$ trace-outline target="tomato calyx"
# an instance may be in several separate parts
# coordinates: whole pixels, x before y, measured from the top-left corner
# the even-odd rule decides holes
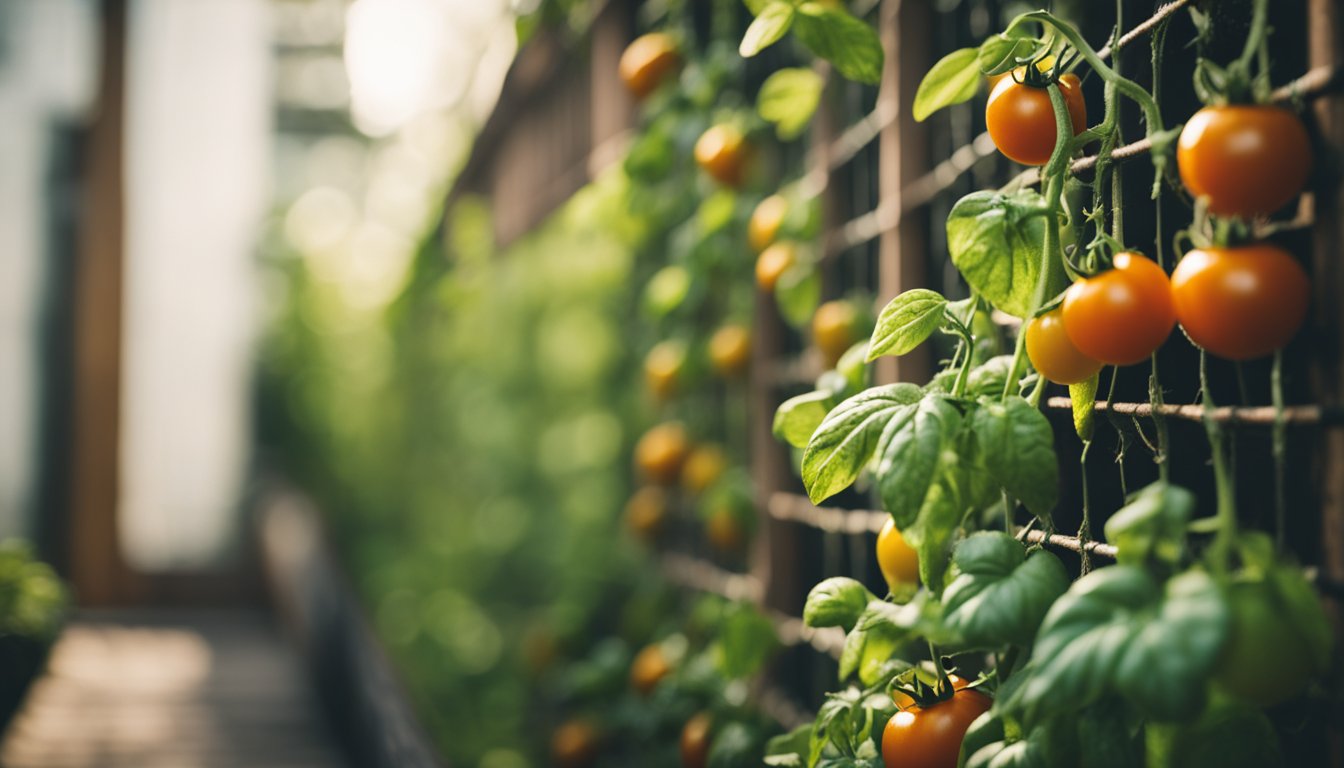
[[[902,694],[910,699],[912,703],[898,703],[898,709],[926,709],[953,698],[954,694],[960,690],[973,689],[982,684],[982,680],[967,683],[943,670],[940,663],[935,669],[924,666],[914,667],[894,677],[889,685],[889,692],[900,701],[896,694]]]

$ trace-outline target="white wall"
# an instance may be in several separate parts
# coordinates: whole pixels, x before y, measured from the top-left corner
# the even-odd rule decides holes
[[[255,247],[269,196],[269,157],[272,126],[270,20],[267,0],[132,0],[130,16],[126,144],[127,216],[121,506],[122,545],[133,566],[147,570],[207,566],[226,556],[237,528],[237,512],[249,454],[251,344],[256,328]]]

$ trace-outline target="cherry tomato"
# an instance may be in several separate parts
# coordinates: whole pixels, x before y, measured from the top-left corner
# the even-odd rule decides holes
[[[551,753],[554,764],[560,768],[581,768],[592,763],[597,754],[599,738],[596,728],[589,722],[577,719],[568,721],[556,728],[552,735],[551,744]]]
[[[711,739],[713,722],[710,715],[706,712],[701,712],[692,716],[684,725],[680,739],[680,747],[681,759],[683,768],[706,768]]]
[[[1185,124],[1178,141],[1177,160],[1181,180],[1193,196],[1206,198],[1209,211],[1215,215],[1249,217],[1269,214],[1281,208],[1299,194],[1309,175],[1312,163],[1310,140],[1300,119],[1292,111],[1269,105],[1205,106]]]
[[[1135,252],[1120,252],[1114,258],[1114,268],[1095,276],[1077,281],[1066,292],[1062,310],[1064,329],[1070,341],[1084,355],[1107,365],[1131,365],[1146,359],[1165,342],[1174,326],[1175,316],[1168,277],[1155,262]]]
[[[747,147],[745,135],[734,125],[727,123],[713,125],[701,135],[694,148],[694,155],[699,166],[718,182],[734,188],[742,183],[746,163]]]
[[[824,303],[818,307],[813,316],[812,327],[813,340],[828,367],[833,367],[844,353],[857,341],[859,318],[858,311],[851,302],[844,300],[837,300]]]
[[[995,84],[988,99],[986,110],[986,127],[995,145],[1008,158],[1026,165],[1045,165],[1053,152],[1056,140],[1056,126],[1053,108],[1047,89],[1024,84],[1006,76]],[[1079,79],[1070,73],[1059,78],[1058,84],[1063,95],[1075,136],[1086,128],[1086,109]]]
[[[724,377],[729,378],[741,375],[746,369],[750,360],[751,346],[751,332],[743,325],[729,324],[718,329],[709,340],[709,354],[711,362],[717,373]]]
[[[1284,250],[1267,242],[1232,248],[1208,248],[1191,250],[1178,264],[1172,275],[1171,287],[1176,316],[1190,338],[1211,353],[1230,360],[1248,360],[1266,355],[1286,345],[1303,325],[1309,301],[1310,286],[1307,276],[1296,260]]]
[[[665,340],[652,347],[646,357],[644,369],[646,385],[657,401],[667,400],[675,394],[684,368],[687,356],[686,344],[677,340]]]
[[[647,695],[671,672],[671,666],[660,646],[654,644],[645,647],[637,654],[632,663],[630,673],[630,679],[633,686],[639,693]]]
[[[788,210],[788,204],[785,198],[776,194],[765,198],[754,209],[748,224],[748,240],[752,250],[759,253],[775,241]]]
[[[915,550],[908,545],[895,525],[894,520],[889,518],[878,535],[876,546],[876,554],[879,568],[892,592],[897,592],[902,586],[917,584],[919,579],[918,556]]]
[[[723,504],[714,508],[709,514],[705,521],[705,534],[710,543],[719,551],[726,554],[735,554],[740,552],[745,542],[745,534],[742,523],[730,505]]]
[[[631,92],[639,99],[644,98],[680,66],[681,61],[676,41],[668,34],[656,32],[644,35],[633,41],[623,52],[618,65],[619,76]]]
[[[711,444],[704,444],[694,449],[686,459],[682,468],[681,477],[682,488],[693,494],[700,494],[716,483],[727,469],[728,461],[721,447]]]
[[[635,464],[647,479],[662,485],[669,485],[675,482],[679,476],[684,461],[689,450],[689,440],[684,427],[678,422],[668,422],[653,427],[641,437],[635,447]]]
[[[885,768],[956,768],[964,734],[974,720],[989,709],[992,702],[989,697],[975,690],[959,690],[948,700],[936,703],[926,708],[914,706],[896,712],[887,723],[882,738],[882,754]]]
[[[773,291],[781,275],[797,263],[797,248],[792,242],[782,241],[771,245],[761,252],[756,263],[755,274],[758,287],[765,292]]]
[[[1265,582],[1237,581],[1229,589],[1228,596],[1232,617],[1228,640],[1217,666],[1215,682],[1220,689],[1250,703],[1265,707],[1281,703],[1301,692],[1314,673],[1313,653],[1306,639],[1300,635],[1285,615],[1285,608],[1273,590]]]
[[[1081,353],[1069,338],[1065,331],[1061,308],[1057,308],[1032,320],[1027,325],[1025,343],[1027,354],[1037,372],[1048,380],[1058,384],[1070,385],[1088,380],[1102,369],[1103,364]]]
[[[656,486],[644,486],[636,491],[627,502],[625,508],[626,523],[634,535],[643,540],[651,540],[657,536],[661,529],[667,516],[668,505],[666,491]]]

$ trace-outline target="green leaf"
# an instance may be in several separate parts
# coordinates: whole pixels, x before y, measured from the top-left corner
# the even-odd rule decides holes
[[[1025,190],[1009,195],[988,191],[975,192],[964,197],[955,204],[947,219],[948,249],[952,260],[972,289],[997,309],[1014,316],[1024,318],[1031,312],[1037,278],[1041,267],[1041,254],[1046,223],[1043,200],[1035,191]],[[1063,287],[1062,266],[1052,264],[1051,286]]]
[[[758,15],[774,0],[744,0],[744,3],[752,14],[754,16]]]
[[[779,644],[777,632],[772,622],[749,604],[739,603],[730,608],[720,627],[715,646],[714,658],[716,667],[722,676],[731,679],[743,679],[755,675],[778,648]]]
[[[916,551],[919,557],[920,578],[931,590],[938,591],[942,589],[947,565],[949,544],[969,505],[954,479],[960,472],[958,467],[959,457],[955,451],[943,451],[937,471],[938,481],[931,487],[915,523],[902,532],[906,540]]]
[[[833,393],[826,391],[815,391],[793,397],[783,403],[777,408],[773,423],[773,433],[778,438],[797,448],[805,447],[814,433],[834,406],[835,400]]]
[[[1086,441],[1091,440],[1094,433],[1094,416],[1095,400],[1099,382],[1099,374],[1095,374],[1086,381],[1069,385],[1069,390],[1073,422],[1076,433],[1080,439]]]
[[[999,34],[986,39],[976,51],[976,68],[979,73],[986,75],[1002,74],[1010,71],[1019,65],[1019,60],[1032,54],[1037,47],[1037,41],[1022,36]]]
[[[1185,489],[1158,481],[1130,495],[1126,505],[1116,512],[1105,522],[1105,539],[1117,547],[1117,560],[1122,563],[1143,564],[1153,562],[1164,563],[1172,568],[1178,565],[1184,555],[1187,523],[1197,503],[1193,494]]]
[[[1061,719],[1047,722],[1036,726],[1023,738],[1008,737],[981,747],[972,753],[963,752],[965,768],[1054,768],[1061,765],[1076,765],[1078,746],[1072,723]]]
[[[708,196],[702,201],[697,212],[697,219],[702,235],[706,236],[711,235],[725,228],[733,219],[737,202],[737,196],[732,190],[721,188]]]
[[[811,263],[800,263],[785,271],[780,277],[775,287],[776,302],[781,314],[790,325],[796,328],[802,328],[808,325],[820,301],[821,293],[821,278]]]
[[[911,408],[923,397],[919,387],[907,382],[869,389],[842,402],[827,415],[805,447],[802,464],[802,478],[812,502],[817,503],[839,492],[852,484],[874,453],[883,429],[889,421],[904,409]]]
[[[951,52],[939,60],[922,79],[915,94],[912,109],[914,120],[921,122],[933,113],[948,106],[966,101],[974,96],[982,76],[977,61],[977,48],[965,48]]]
[[[918,406],[894,413],[883,429],[876,448],[877,460],[875,468],[879,493],[885,509],[892,513],[896,527],[904,532],[916,521],[936,480],[938,467],[944,448],[950,444],[961,423],[960,414],[947,398],[936,395],[922,397]]]
[[[757,97],[757,111],[763,119],[775,125],[779,138],[786,141],[797,137],[811,120],[819,105],[824,82],[820,75],[808,68],[788,68],[779,70],[768,77],[761,87]]]
[[[1111,692],[1119,695],[1140,712],[1160,721],[1189,718],[1203,709],[1210,674],[1227,639],[1230,612],[1215,581],[1202,571],[1187,571],[1162,584],[1137,566],[1117,565],[1092,572],[1078,580],[1049,610],[1037,636],[1030,666],[1018,673],[1026,676],[1005,707],[1033,722],[1048,716],[1076,710]]]
[[[833,577],[820,582],[809,592],[803,612],[803,623],[810,627],[842,627],[847,631],[853,628],[869,604],[877,598],[859,582],[853,579],[841,577]]]
[[[987,398],[982,400],[973,417],[972,428],[975,434],[981,460],[988,471],[1010,495],[1020,500],[1036,516],[1048,518],[1058,498],[1058,465],[1053,446],[1053,431],[1046,417],[1023,398],[1013,395],[1001,403]]]
[[[776,0],[765,5],[756,15],[755,19],[748,27],[739,46],[739,52],[742,57],[749,58],[757,55],[760,51],[776,42],[787,32],[794,21],[795,9],[791,3]]]
[[[670,265],[660,270],[652,276],[645,288],[643,300],[645,310],[655,317],[663,317],[682,305],[691,289],[692,277],[686,269],[678,265]]]
[[[1265,714],[1259,708],[1227,702],[1211,707],[1198,721],[1188,724],[1148,724],[1145,729],[1147,768],[1277,768],[1286,764],[1279,743],[1279,738]]]
[[[899,295],[886,305],[880,314],[871,338],[867,359],[871,361],[883,355],[899,356],[908,353],[928,338],[942,324],[944,310],[949,303],[940,293],[926,289],[913,289]]]
[[[794,30],[800,41],[816,55],[831,62],[844,78],[863,83],[876,84],[881,80],[884,57],[883,48],[876,32],[869,24],[851,15],[841,7],[814,2],[805,2],[797,8]]]
[[[840,679],[844,680],[857,672],[861,683],[873,686],[889,668],[888,663],[901,647],[917,637],[927,637],[938,632],[937,603],[929,599],[928,592],[921,592],[907,604],[897,605],[880,600],[871,601],[847,636],[839,664]]]
[[[746,768],[760,764],[760,734],[745,724],[737,722],[729,722],[721,727],[713,737],[708,754],[706,763],[708,768]]]
[[[785,733],[773,737],[766,742],[764,761],[765,765],[783,768],[801,768],[806,765],[806,761],[814,725],[807,723]]]
[[[967,388],[967,395],[973,397],[985,396],[998,398],[1002,393],[1012,365],[1012,355],[999,355],[988,359],[981,365],[973,369],[968,377]]]
[[[970,536],[957,546],[952,559],[961,573],[945,588],[942,597],[944,626],[961,638],[960,646],[969,649],[988,649],[1008,644],[1029,645],[1046,613],[1055,600],[1068,589],[1069,578],[1058,558],[1051,553],[1038,549],[1027,556],[1024,546],[1010,535],[1000,532],[980,532]]]

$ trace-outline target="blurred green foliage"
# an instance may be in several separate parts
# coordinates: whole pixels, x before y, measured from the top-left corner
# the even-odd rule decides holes
[[[314,494],[325,510],[343,556],[424,717],[451,763],[471,765],[495,747],[529,744],[530,678],[548,657],[584,643],[592,624],[620,619],[602,614],[630,584],[639,560],[621,534],[618,516],[628,492],[629,429],[640,401],[639,368],[623,334],[638,301],[630,273],[648,226],[626,211],[626,178],[617,170],[581,191],[536,231],[501,251],[492,243],[490,212],[479,200],[463,199],[446,215],[442,230],[424,241],[403,294],[385,309],[361,313],[343,304],[338,286],[318,281],[296,257],[276,262],[288,299],[266,346],[259,429],[276,462]]]
[[[19,636],[44,642],[52,640],[62,624],[68,605],[68,596],[62,584],[48,565],[34,559],[30,548],[26,543],[16,540],[0,541],[0,636]]]

